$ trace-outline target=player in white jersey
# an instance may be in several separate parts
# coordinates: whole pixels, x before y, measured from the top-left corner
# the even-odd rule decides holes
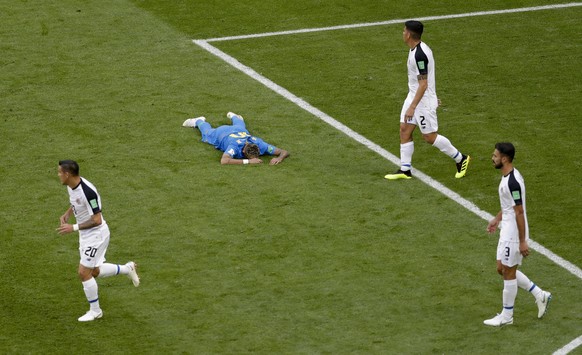
[[[517,169],[515,169],[512,162],[515,154],[515,149],[512,143],[497,143],[492,157],[492,161],[496,169],[500,169],[503,175],[499,187],[499,194],[501,210],[488,224],[487,231],[493,234],[499,227],[501,231],[497,249],[497,272],[502,275],[504,280],[503,297],[503,309],[501,313],[491,319],[485,320],[484,324],[492,326],[500,326],[513,323],[513,315],[514,303],[517,295],[518,287],[529,291],[535,298],[538,309],[538,318],[542,318],[546,312],[551,298],[551,293],[543,290],[531,281],[527,276],[517,269],[523,258],[529,256],[529,230],[526,211],[526,193],[524,179]]]
[[[58,174],[61,184],[66,185],[69,194],[70,206],[60,218],[60,226],[57,230],[60,234],[64,234],[79,231],[79,242],[80,262],[78,270],[78,274],[82,282],[84,291],[91,309],[77,320],[82,322],[91,321],[103,317],[103,312],[99,306],[98,287],[94,277],[107,277],[121,274],[126,275],[131,279],[135,287],[139,286],[139,278],[136,271],[136,264],[131,261],[123,265],[105,263],[105,256],[109,242],[110,234],[108,226],[102,215],[101,197],[93,184],[79,175],[79,166],[75,161],[69,160],[59,161]],[[76,224],[68,224],[71,214],[75,216]]]
[[[412,157],[414,151],[413,132],[418,125],[425,141],[453,159],[456,163],[457,171],[454,177],[461,178],[465,176],[470,160],[470,156],[462,154],[445,136],[438,134],[438,122],[436,113],[439,102],[436,92],[435,69],[435,63],[432,51],[427,44],[421,41],[424,25],[418,21],[406,21],[403,33],[403,39],[410,49],[407,63],[408,71],[408,94],[402,108],[400,119],[400,149],[401,167],[393,174],[389,174],[384,177],[389,180],[406,179],[411,179]]]

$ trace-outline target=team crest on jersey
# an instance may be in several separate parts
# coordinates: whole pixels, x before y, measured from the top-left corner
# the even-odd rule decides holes
[[[425,69],[425,65],[424,61],[421,61],[417,62],[418,67],[420,70],[424,70]]]
[[[80,205],[81,204],[81,200],[82,199],[78,198],[75,200],[76,204]]]
[[[518,200],[522,198],[521,197],[520,191],[512,191],[512,196],[514,200]]]

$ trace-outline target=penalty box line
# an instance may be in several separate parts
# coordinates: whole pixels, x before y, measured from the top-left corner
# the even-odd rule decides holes
[[[273,32],[244,35],[222,37],[205,39],[204,41],[209,42],[229,41],[236,40],[287,35],[306,33],[329,31],[351,29],[378,26],[383,26],[404,23],[407,19],[395,19],[386,21],[365,23],[325,27]],[[582,6],[581,2],[568,3],[520,8],[474,12],[458,14],[453,14],[437,16],[431,16],[416,18],[414,19],[421,21],[439,20],[461,18],[503,14],[527,12],[559,9]]]

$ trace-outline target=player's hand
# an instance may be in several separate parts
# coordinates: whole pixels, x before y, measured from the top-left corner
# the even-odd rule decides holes
[[[65,214],[60,217],[60,223],[61,225],[66,224],[67,224],[68,220],[69,220],[70,216],[65,213]]]
[[[270,165],[275,165],[279,164],[282,160],[281,158],[277,157],[270,160]]]
[[[525,242],[520,242],[519,249],[522,256],[527,257],[529,254],[529,247],[527,241],[523,241]]]
[[[487,232],[491,234],[492,233],[496,232],[496,231],[498,227],[499,221],[495,218],[488,223],[487,230]]]
[[[405,122],[411,121],[413,117],[415,112],[415,108],[409,107],[405,113]]]
[[[261,164],[264,162],[259,158],[251,158],[250,160],[249,158],[249,163],[252,164]]]
[[[62,235],[70,233],[74,232],[73,231],[73,225],[65,223],[63,224],[61,224],[59,228],[56,229],[58,233]]]

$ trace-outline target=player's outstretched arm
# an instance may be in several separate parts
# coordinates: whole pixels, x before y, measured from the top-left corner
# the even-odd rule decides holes
[[[287,151],[282,149],[276,148],[276,149],[273,155],[277,156],[276,157],[272,159],[271,158],[270,165],[276,165],[283,161],[285,159],[290,156],[290,153]]]
[[[236,159],[232,157],[228,154],[224,153],[221,158],[220,164],[225,165],[233,165],[254,164],[260,164],[264,162],[260,159],[258,158],[246,159]]]

